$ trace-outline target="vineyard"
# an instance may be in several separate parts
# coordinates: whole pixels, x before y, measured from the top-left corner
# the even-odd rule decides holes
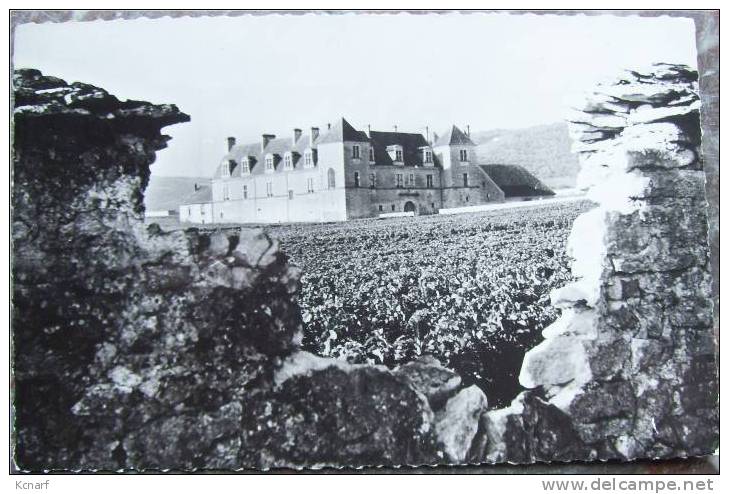
[[[588,201],[532,206],[461,215],[359,220],[343,223],[266,226],[271,234],[279,238],[290,262],[302,268],[302,289],[298,298],[306,328],[304,348],[314,353],[358,363],[367,362],[394,366],[428,354],[459,373],[466,384],[478,384],[488,395],[490,406],[504,406],[519,392],[518,375],[525,351],[541,342],[541,331],[557,318],[558,311],[550,305],[549,292],[571,280],[565,249],[567,236],[575,217],[593,207]],[[161,221],[165,229],[183,228],[176,220]],[[228,230],[240,228],[232,224],[214,227]]]
[[[351,362],[366,362],[396,365],[428,353],[459,373],[467,384],[477,383],[486,393],[492,407],[507,403],[519,392],[518,375],[524,352],[541,341],[541,331],[557,317],[557,310],[549,305],[550,291],[571,279],[565,249],[566,238],[576,216],[589,209],[590,202],[578,202],[546,205],[455,216],[434,216],[380,220],[374,219],[332,224],[275,226],[269,228],[280,240],[292,263],[303,269],[302,290],[299,301],[306,325],[305,348],[320,355],[345,359]]]

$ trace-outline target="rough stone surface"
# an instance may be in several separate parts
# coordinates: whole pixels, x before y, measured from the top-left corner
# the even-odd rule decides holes
[[[478,386],[473,385],[464,389],[448,400],[443,409],[436,417],[435,429],[436,435],[443,446],[448,459],[455,464],[462,464],[466,459],[479,426],[480,417],[487,406],[487,398]]]
[[[450,396],[454,394],[460,386],[462,381],[460,376],[453,371],[444,367],[434,358],[421,357],[420,359],[406,364],[400,367],[396,370],[395,374],[403,377],[407,380],[420,392],[426,397],[433,408],[440,408]]]
[[[706,206],[702,157],[700,153],[699,103],[696,72],[685,66],[658,64],[643,70],[628,71],[613,84],[602,85],[586,99],[583,111],[576,114],[571,125],[576,150],[582,153],[579,181],[599,207],[576,220],[569,249],[574,257],[573,272],[578,281],[553,293],[553,302],[563,309],[563,316],[543,332],[546,340],[526,354],[519,381],[529,390],[515,400],[510,408],[486,413],[481,431],[487,438],[477,456],[488,461],[532,461],[547,460],[664,458],[711,454],[718,445],[717,373],[712,325],[711,280],[709,275]],[[586,238],[590,246],[579,245]]]
[[[250,397],[244,414],[240,464],[257,466],[262,468],[283,467],[319,467],[335,465],[375,466],[379,465],[426,464],[438,462],[436,438],[433,430],[434,414],[424,396],[386,369],[364,365],[353,365],[322,358],[321,363],[330,363],[326,367],[318,365],[313,369],[292,375],[275,388],[263,390]]]

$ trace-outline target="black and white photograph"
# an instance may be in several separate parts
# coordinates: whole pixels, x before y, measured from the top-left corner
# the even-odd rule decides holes
[[[61,11],[11,10],[10,103],[10,469],[12,473],[95,472],[210,472],[415,471],[465,468],[570,470],[579,465],[620,465],[625,473],[718,472],[719,197],[719,11]]]

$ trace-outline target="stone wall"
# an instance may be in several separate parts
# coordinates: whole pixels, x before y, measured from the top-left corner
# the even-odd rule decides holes
[[[486,461],[524,461],[591,458],[608,459],[661,458],[711,454],[718,445],[717,373],[712,325],[711,280],[709,276],[706,205],[700,143],[698,75],[688,67],[658,64],[642,71],[628,71],[613,83],[599,86],[569,124],[583,165],[578,180],[600,206],[576,219],[567,248],[574,260],[572,269],[577,281],[552,294],[552,303],[562,308],[562,316],[544,332],[545,341],[526,354],[519,381],[529,390],[518,397],[509,409],[485,413],[482,427],[489,439],[483,451]]]

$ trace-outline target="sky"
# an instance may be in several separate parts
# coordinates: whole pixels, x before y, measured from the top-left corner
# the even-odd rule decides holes
[[[263,132],[290,137],[293,128],[322,127],[342,116],[360,130],[393,130],[425,133],[425,127],[440,133],[453,123],[470,131],[525,127],[565,120],[566,106],[576,95],[625,68],[642,67],[654,62],[673,62],[696,66],[694,27],[691,19],[664,17],[508,14],[353,14],[327,15],[310,13],[295,15],[247,15],[235,17],[173,18],[34,24],[19,25],[15,33],[13,61],[15,68],[32,67],[70,82],[80,81],[100,86],[119,98],[174,104],[191,116],[191,122],[165,128],[163,132],[173,137],[151,168],[153,175],[210,177],[226,150],[226,137],[235,136],[240,144],[259,141]]]

